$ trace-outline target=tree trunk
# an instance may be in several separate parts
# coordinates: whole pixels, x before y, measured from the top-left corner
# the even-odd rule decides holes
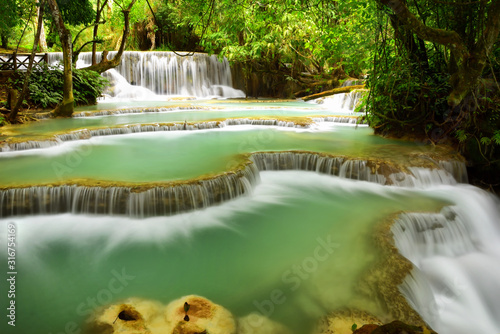
[[[73,84],[72,81],[72,37],[70,31],[66,29],[65,25],[62,19],[56,0],[48,0],[52,16],[56,26],[63,51],[64,78],[63,85],[63,101],[54,109],[53,114],[56,116],[70,117],[74,110]]]
[[[302,100],[307,101],[322,97],[329,96],[342,93],[347,93],[353,91],[351,90],[360,89],[364,89],[366,85],[355,85],[351,86],[348,86],[337,88],[319,93],[303,97]]]
[[[8,38],[6,34],[7,33],[1,32],[0,35],[1,40],[1,44],[2,48],[7,49],[8,45]]]
[[[16,123],[17,114],[22,105],[27,90],[30,77],[37,48],[42,28],[43,16],[43,4],[44,0],[40,0],[39,3],[38,19],[37,28],[33,44],[32,52],[31,53],[28,66],[23,85],[20,95],[18,97],[16,102],[9,115],[9,121],[12,123]]]
[[[100,0],[97,0],[97,3],[96,7],[97,9],[96,14],[95,23],[93,31],[92,56],[92,60],[91,64],[96,66],[97,62],[96,58],[97,46],[97,42],[96,42],[98,34],[98,28],[99,28],[98,24],[100,21],[102,12],[107,4],[108,0],[104,0],[104,1],[101,7],[100,2]]]
[[[47,45],[46,36],[45,36],[43,20],[43,16],[39,16],[37,17],[42,17],[42,20],[40,34],[39,42],[38,44],[40,53],[41,52],[46,52],[48,48]],[[39,13],[41,9],[41,7],[38,7],[37,12]],[[38,20],[40,20],[39,18]]]
[[[104,51],[102,57],[101,62],[97,64],[88,67],[82,69],[86,70],[90,70],[95,71],[99,73],[102,73],[109,69],[116,67],[121,63],[121,57],[124,51],[127,39],[130,31],[129,24],[129,15],[130,11],[137,0],[132,0],[128,7],[122,11],[124,16],[124,28],[119,49],[116,55],[109,61],[106,56],[109,52]]]
[[[460,34],[455,31],[451,31],[428,27],[410,12],[402,0],[377,0],[382,4],[392,9],[394,13],[403,24],[413,31],[416,35],[424,40],[443,45],[450,49],[456,66],[456,73],[451,73],[451,79],[452,91],[449,95],[448,100],[448,104],[452,107],[458,106],[476,85],[486,64],[488,55],[497,39],[500,31],[500,0],[492,0],[486,13],[488,13],[484,30],[482,36],[479,37],[477,42],[472,46],[461,38]]]
[[[98,26],[97,24],[94,26],[93,33],[93,38],[94,42],[92,44],[92,58],[91,65],[96,65],[97,61],[96,58],[97,44],[95,41],[98,34]],[[100,10],[100,0],[97,0],[97,9],[95,23],[99,23],[101,11]]]

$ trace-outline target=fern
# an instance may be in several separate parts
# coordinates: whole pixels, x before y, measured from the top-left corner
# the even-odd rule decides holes
[[[466,141],[468,136],[467,135],[465,131],[461,129],[456,131],[456,135],[457,139],[461,142],[465,142]]]
[[[500,145],[500,130],[496,130],[493,135],[492,139],[496,145]]]
[[[491,143],[491,139],[487,137],[482,137],[480,141],[482,143],[480,144],[486,145],[490,145]]]

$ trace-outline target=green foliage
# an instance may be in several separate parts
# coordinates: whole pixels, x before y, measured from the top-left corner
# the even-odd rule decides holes
[[[357,328],[357,324],[353,324],[351,327],[351,330],[354,332]]]
[[[74,94],[75,102],[78,104],[82,104],[86,105],[90,104],[94,104],[97,102],[97,98],[102,95],[102,93],[109,83],[107,79],[103,78],[99,73],[93,71],[79,70],[74,70],[73,74]]]
[[[374,2],[363,0],[351,0],[340,2],[330,2],[311,0],[262,1],[258,2],[246,0],[235,1],[223,0],[213,2],[196,0],[158,1],[155,10],[160,32],[168,34],[161,43],[173,46],[178,43],[193,41],[193,35],[197,36],[204,51],[226,57],[231,61],[266,64],[272,69],[289,68],[293,76],[304,71],[315,73],[328,73],[341,69],[352,75],[360,75],[369,68],[372,60],[371,55],[372,38],[364,37],[373,35],[374,27],[373,15],[376,10]]]
[[[389,132],[393,134],[400,135],[413,133],[416,137],[425,137],[437,132],[439,125],[450,116],[450,109],[447,103],[447,99],[450,89],[448,73],[441,73],[434,67],[432,59],[429,64],[429,68],[424,69],[422,63],[409,58],[407,53],[396,48],[400,53],[394,52],[395,45],[387,40],[378,51],[378,55],[385,58],[376,63],[368,78],[368,85],[371,91],[367,101],[369,123],[381,132]]]
[[[33,15],[36,15],[36,0],[30,0],[19,1],[13,0],[2,0],[0,8],[0,35],[2,39],[2,45],[10,39],[12,40],[16,40],[20,38],[22,30]],[[28,24],[27,31],[31,29]]]
[[[492,139],[496,145],[500,145],[500,130],[496,130],[494,133],[494,136],[493,134]]]
[[[461,142],[465,142],[467,139],[467,134],[464,129],[460,129],[455,132],[455,134],[456,136],[460,143]]]
[[[194,32],[195,24],[190,20],[186,17],[192,18],[188,15],[185,15],[188,11],[181,10],[182,4],[176,4],[172,2],[161,2],[155,7],[156,26],[159,38],[160,49],[165,50],[179,50],[192,51],[197,49],[199,40],[197,34]],[[198,10],[202,10],[203,3],[196,3]],[[194,11],[194,8],[190,8],[190,11]],[[149,8],[145,11],[150,12]]]
[[[61,68],[54,66],[41,65],[34,68],[30,77],[29,88],[29,99],[32,104],[46,108],[52,108],[62,101],[63,95],[63,72]],[[96,72],[80,70],[73,70],[73,75],[74,97],[76,105],[82,105],[95,104],[97,99],[102,93],[108,83],[108,81]],[[20,73],[13,84],[14,88],[21,89],[24,79],[24,73]]]
[[[375,37],[376,52],[374,58],[374,65],[368,80],[370,92],[367,102],[367,118],[371,126],[379,133],[400,136],[411,136],[436,142],[455,143],[473,165],[481,165],[490,167],[499,165],[500,125],[500,40],[493,46],[492,51],[488,56],[488,62],[476,86],[471,86],[471,92],[458,106],[450,107],[447,100],[456,82],[451,74],[456,73],[457,64],[451,56],[449,49],[441,45],[422,41],[406,26],[400,23],[397,16],[385,7],[380,7],[377,33]],[[479,41],[485,28],[486,12],[481,2],[469,2],[457,7],[451,3],[417,0],[406,3],[410,11],[418,14],[418,18],[429,27],[456,31],[470,48]]]
[[[20,17],[19,9],[17,5],[15,0],[2,0],[2,9],[0,12],[0,32],[7,32],[18,24]]]
[[[57,3],[65,24],[73,25],[73,26],[82,24],[84,25],[88,25],[92,23],[95,17],[95,12],[92,3],[88,0],[57,0]],[[47,14],[50,15],[50,11],[46,11]]]

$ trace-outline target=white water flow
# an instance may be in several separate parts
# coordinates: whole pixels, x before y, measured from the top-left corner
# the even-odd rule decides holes
[[[68,186],[1,189],[0,206],[2,212],[1,241],[7,240],[6,223],[14,222],[19,228],[18,329],[26,333],[61,333],[75,320],[80,325],[94,308],[86,302],[96,296],[100,306],[132,296],[168,301],[183,294],[196,293],[210,297],[240,316],[259,310],[272,291],[279,289],[286,292],[287,301],[268,315],[301,333],[309,332],[310,325],[326,312],[348,306],[378,310],[361,296],[353,286],[367,264],[376,257],[370,239],[373,226],[389,214],[404,211],[392,228],[397,247],[416,267],[399,288],[412,306],[439,334],[500,333],[500,200],[468,184],[464,164],[441,162],[439,170],[409,168],[412,173],[377,174],[365,161],[322,157],[317,154],[280,152],[253,154],[251,166],[237,174],[185,186],[150,189],[139,193],[133,189]],[[243,92],[234,90],[227,61],[200,54],[181,58],[166,52],[125,52],[121,66],[107,73],[115,84],[106,100],[145,100],[163,99],[167,96],[220,97],[244,97]],[[198,150],[194,153],[182,148],[175,154],[165,153],[177,143],[164,133],[132,134],[136,132],[184,130],[184,125],[133,125],[129,119],[121,129],[82,130],[83,137],[106,136],[107,147],[94,146],[90,152],[97,158],[82,160],[82,168],[88,162],[104,162],[99,166],[89,165],[81,170],[118,175],[122,166],[147,165],[132,149],[138,138],[156,136],[136,150],[156,158],[138,173],[147,176],[154,167],[179,165],[180,171],[201,165],[206,170],[210,158],[216,168],[222,159],[217,156],[229,148],[222,144],[249,146],[248,153],[256,151],[255,141],[268,138],[258,134],[249,139],[232,137],[215,145],[210,151],[204,147],[211,135],[222,138],[223,130],[197,131],[204,138],[186,146]],[[327,261],[304,278],[288,274],[295,264],[309,264],[319,236],[331,235],[340,246]],[[1,152],[4,160],[19,158],[19,165],[3,176],[25,180],[46,170],[52,178],[53,169],[42,169],[47,159],[32,160],[28,152]],[[344,145],[351,155],[362,145],[343,131],[341,140],[333,140],[333,127],[318,143],[304,148],[313,151],[333,152]],[[113,272],[123,268],[135,278],[119,292],[110,296],[103,294]],[[324,107],[332,102],[332,109],[350,113],[360,94],[340,94],[323,102]],[[290,135],[263,148],[272,151],[290,150],[290,143],[307,143],[297,129],[290,129]],[[397,145],[383,146],[380,137],[367,137],[367,141],[374,141],[369,154],[402,155]],[[0,323],[0,333],[14,333],[10,327]],[[166,140],[161,150],[154,150],[153,143],[161,143],[162,137]],[[126,145],[111,146],[111,141],[130,140]],[[34,148],[37,144],[28,143],[12,149]],[[186,143],[193,134],[186,132],[179,143]],[[71,135],[56,138],[61,141],[79,139]],[[6,268],[6,255],[0,255],[0,264]],[[89,54],[81,54],[81,60],[88,63]],[[8,291],[4,279],[0,285],[1,291]],[[114,158],[120,152],[125,152],[123,159]],[[78,171],[77,166],[71,166],[71,173]],[[126,116],[108,116],[117,120]],[[205,129],[216,123],[204,123]],[[278,132],[273,138],[282,138]]]
[[[167,96],[177,96],[203,98],[245,98],[244,92],[233,88],[231,72],[227,59],[218,60],[217,56],[198,53],[190,56],[181,57],[171,52],[143,52],[125,51],[122,56],[122,60],[119,66],[104,73],[111,83],[111,87],[107,90],[104,101],[135,100],[152,100],[163,99]],[[77,67],[84,67],[91,63],[91,52],[80,53]],[[60,53],[50,53],[49,63],[55,63],[62,58]],[[116,52],[109,52],[108,59],[113,58]],[[102,55],[98,54],[98,63]]]
[[[310,103],[318,104],[326,108],[339,112],[349,114],[353,114],[355,109],[361,102],[364,92],[355,90],[349,93],[343,93],[316,99],[309,102]],[[363,83],[361,81],[347,80],[340,86],[342,87],[356,85]]]
[[[401,253],[415,265],[412,275],[408,276],[400,289],[410,303],[437,332],[442,334],[491,333],[500,333],[500,199],[474,187],[462,184],[453,186],[429,186],[432,194],[455,203],[451,206],[446,207],[439,213],[408,213],[401,215],[392,229],[396,244]]]

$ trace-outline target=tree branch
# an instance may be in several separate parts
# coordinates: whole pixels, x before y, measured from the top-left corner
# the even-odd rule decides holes
[[[352,90],[365,88],[365,85],[355,85],[351,86],[348,86],[337,88],[319,93],[303,97],[302,100],[307,101],[318,98],[326,96],[329,96],[342,93],[347,93],[352,91]]]
[[[31,75],[34,60],[37,49],[39,39],[41,34],[43,19],[43,8],[44,0],[40,0],[39,3],[40,8],[38,14],[38,18],[37,27],[34,39],[32,51],[30,55],[29,62],[22,89],[17,101],[16,102],[9,115],[9,120],[11,123],[15,123],[18,112],[21,107],[26,93],[28,89],[29,80]],[[16,56],[14,53],[14,57]]]
[[[104,24],[107,22],[105,21],[101,21],[99,22],[95,22],[94,24],[87,26],[86,26],[79,31],[73,40],[73,44],[76,44],[76,42],[82,32],[89,28],[94,27],[100,24]]]
[[[468,53],[466,46],[457,32],[441,29],[428,27],[424,24],[413,14],[409,10],[405,4],[400,0],[377,0],[382,4],[392,9],[393,11],[404,24],[419,37],[430,42],[441,44],[449,48],[455,55],[458,62],[465,58]]]
[[[83,48],[89,44],[94,43],[103,43],[103,40],[101,39],[96,39],[94,40],[88,41],[83,44],[78,50],[73,52],[73,63],[76,63],[77,60],[79,55],[83,49]]]
[[[497,41],[500,31],[500,0],[493,0],[488,12],[486,27],[473,52],[484,52],[488,55],[493,45]]]
[[[121,57],[124,51],[127,39],[130,31],[129,24],[129,15],[130,11],[137,0],[132,0],[129,5],[125,10],[122,10],[124,17],[124,28],[122,38],[119,49],[116,55],[109,61],[106,56],[108,51],[103,51],[103,55],[100,63],[83,68],[83,70],[92,70],[97,72],[102,73],[109,69],[116,67],[121,63]]]

